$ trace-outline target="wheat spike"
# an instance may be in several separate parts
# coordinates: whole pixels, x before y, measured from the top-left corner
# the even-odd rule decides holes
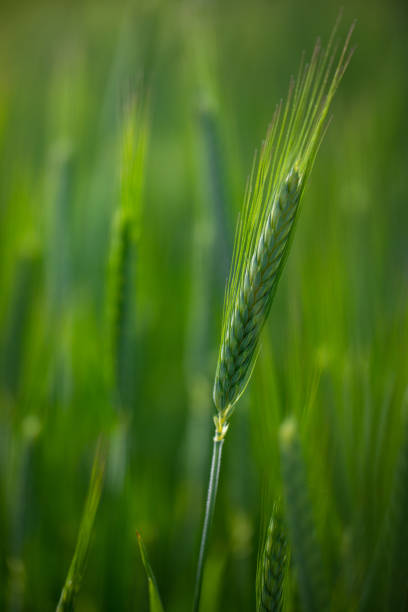
[[[271,518],[268,527],[261,561],[259,565],[257,581],[257,608],[258,612],[280,612],[283,607],[283,587],[287,564],[287,545],[286,536],[280,506],[277,502],[274,506]]]
[[[267,318],[288,251],[304,188],[326,128],[329,107],[351,56],[347,51],[353,27],[351,27],[336,67],[333,71],[334,55],[332,51],[334,32],[324,53],[318,40],[308,65],[301,64],[297,81],[291,83],[286,104],[278,106],[261,149],[258,162],[255,156],[252,172],[247,184],[243,210],[237,225],[232,262],[224,300],[224,311],[220,346],[213,392],[214,401],[218,412],[215,421],[218,439],[223,437],[228,427],[228,418],[235,404],[245,389],[255,363],[260,334]]]

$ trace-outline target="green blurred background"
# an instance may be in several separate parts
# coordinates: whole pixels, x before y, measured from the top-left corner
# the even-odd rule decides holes
[[[234,227],[255,149],[259,147],[276,105],[286,94],[290,76],[296,73],[303,49],[309,55],[319,34],[326,43],[340,8],[336,2],[266,0],[210,2],[88,2],[1,2],[0,25],[0,609],[45,611],[55,607],[73,554],[99,432],[108,431],[110,449],[105,486],[95,524],[87,570],[78,600],[77,610],[148,610],[147,586],[138,551],[136,529],[142,533],[167,611],[182,612],[190,608],[211,446],[212,385],[218,347],[224,287],[231,255]],[[402,435],[404,397],[408,382],[408,294],[407,205],[408,11],[405,1],[345,2],[339,40],[356,17],[356,51],[333,105],[333,118],[307,189],[294,243],[275,300],[252,381],[233,418],[227,441],[203,595],[203,610],[254,610],[258,537],[281,486],[277,433],[284,416],[295,414],[299,421],[318,532],[332,585],[333,609],[354,609],[365,580],[388,505],[395,463]],[[138,230],[132,241],[124,283],[126,308],[120,344],[120,373],[114,393],[107,360],[109,266],[114,216],[124,198],[122,141],[129,98],[144,99],[149,129],[143,168],[143,191],[137,202]],[[295,594],[290,605],[299,609]]]

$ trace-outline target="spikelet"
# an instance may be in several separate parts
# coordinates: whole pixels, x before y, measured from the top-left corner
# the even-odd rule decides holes
[[[257,571],[257,608],[258,612],[281,612],[283,605],[283,588],[287,565],[287,544],[280,504],[277,501],[274,506],[268,527],[262,555]]]
[[[228,426],[228,418],[235,404],[243,392],[250,377],[256,358],[260,334],[267,318],[288,251],[291,237],[305,185],[311,170],[327,124],[329,107],[352,54],[348,50],[352,27],[349,32],[335,70],[333,69],[334,55],[332,49],[335,29],[325,52],[317,41],[309,64],[304,67],[302,62],[296,82],[291,83],[286,105],[278,105],[257,161],[255,156],[251,175],[247,183],[243,209],[237,225],[232,262],[224,300],[224,310],[220,346],[213,392],[213,397],[218,413],[215,419],[218,438],[224,436]]]
[[[303,610],[311,612],[327,610],[329,597],[322,558],[316,534],[306,480],[304,465],[298,433],[296,421],[292,418],[284,422],[280,429],[281,466],[285,495],[285,513],[291,549],[294,561]]]

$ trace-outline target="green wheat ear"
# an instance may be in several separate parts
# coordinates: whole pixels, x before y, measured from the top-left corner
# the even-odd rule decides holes
[[[315,47],[309,65],[301,63],[297,80],[291,83],[286,103],[278,105],[260,152],[259,159],[255,157],[251,174],[247,184],[243,208],[237,226],[231,267],[225,295],[221,339],[213,392],[213,397],[218,413],[215,420],[217,438],[223,439],[228,427],[228,419],[235,404],[245,389],[251,374],[256,358],[260,334],[267,318],[288,251],[291,237],[305,185],[313,166],[318,149],[328,123],[328,113],[332,100],[350,59],[353,50],[348,51],[353,25],[349,31],[335,69],[333,46],[335,27],[326,50],[322,51],[318,40]]]
[[[287,568],[287,543],[280,503],[276,501],[269,523],[263,548],[262,556],[258,565],[257,572],[257,608],[258,612],[280,612],[283,607],[283,589],[285,576]]]

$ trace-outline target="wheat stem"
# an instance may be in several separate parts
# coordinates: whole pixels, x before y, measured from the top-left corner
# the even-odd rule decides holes
[[[213,442],[213,448],[211,466],[206,506],[205,514],[202,532],[198,564],[196,576],[193,612],[198,612],[200,603],[203,574],[204,566],[208,548],[209,536],[213,518],[218,485],[222,453],[222,449],[224,441],[224,435],[220,436],[217,427]]]

